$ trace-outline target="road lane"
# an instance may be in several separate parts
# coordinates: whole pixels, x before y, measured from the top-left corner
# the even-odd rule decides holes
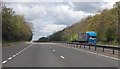
[[[35,43],[32,45],[23,52],[18,55],[14,58],[7,62],[8,63],[3,64],[3,67],[117,67],[118,63],[118,61],[116,60],[112,60],[114,59],[107,58],[92,54],[90,54],[86,52],[82,51],[67,47],[59,46],[61,45],[54,43],[56,44],[51,43],[47,44],[47,43],[38,44],[40,43]]]
[[[22,43],[18,43],[13,46],[7,47],[3,47],[2,50],[2,59],[3,61],[15,54],[20,51],[26,47],[30,45],[30,43],[24,43],[20,42]]]
[[[69,47],[65,47],[57,44],[59,46],[53,45],[52,48],[56,50],[55,54],[58,54],[56,55],[61,54],[66,58],[65,61],[71,63],[73,66],[78,67],[118,67],[118,62],[119,61],[108,58],[93,54],[88,53],[84,51],[74,49]]]
[[[60,61],[62,59],[60,59],[53,55],[55,54],[51,53],[54,51],[50,50],[49,45],[45,44],[34,44],[22,53],[17,56],[11,60],[4,64],[3,63],[3,67],[61,67],[68,66],[70,65],[66,65]]]

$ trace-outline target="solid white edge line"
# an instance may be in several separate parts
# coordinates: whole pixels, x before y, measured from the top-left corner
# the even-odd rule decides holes
[[[120,60],[120,59],[113,57],[108,56],[101,54],[96,53],[88,51],[87,51],[80,49],[72,47],[71,48],[82,51],[93,54],[100,56],[101,56],[112,59],[116,60]],[[58,45],[63,47],[67,47],[68,49],[68,46],[64,46],[57,44]]]
[[[105,58],[110,58],[116,60],[120,60],[120,59],[113,57],[107,56],[105,55],[92,52],[79,49],[80,50],[88,53],[93,54],[100,56],[107,57]],[[77,48],[76,50],[78,50]]]

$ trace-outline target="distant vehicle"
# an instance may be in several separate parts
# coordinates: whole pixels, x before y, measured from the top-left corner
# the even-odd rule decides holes
[[[84,33],[80,33],[78,34],[78,38],[76,40],[77,42],[82,43],[87,43],[96,44],[96,39],[97,33],[93,31],[91,31]]]

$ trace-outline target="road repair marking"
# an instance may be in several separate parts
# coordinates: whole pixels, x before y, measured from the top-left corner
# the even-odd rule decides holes
[[[63,56],[59,56],[63,59],[65,59],[65,57]]]
[[[71,48],[82,51],[92,54],[99,55],[97,56],[102,56],[108,58],[116,60],[120,60],[120,59],[113,57],[108,56],[101,54],[88,51],[76,48],[72,47],[70,47]],[[68,47],[70,46],[63,46],[59,44],[56,44],[63,47],[70,48]]]
[[[20,51],[14,55],[11,56],[13,57],[10,57],[6,60],[1,63],[4,64],[8,62],[10,60],[18,55],[24,51],[31,46],[32,46],[32,44],[28,46]]]

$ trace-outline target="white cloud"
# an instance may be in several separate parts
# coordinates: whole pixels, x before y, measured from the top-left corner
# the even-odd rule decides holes
[[[89,15],[92,15],[92,13],[86,13],[82,11],[77,11],[70,7],[71,6],[65,5],[62,5],[55,7],[53,11],[55,13],[53,14],[56,19],[56,23],[61,24],[69,25],[77,22],[81,20],[80,19],[85,17]]]
[[[106,3],[102,3],[101,9],[102,8],[103,9],[108,8],[109,9],[113,8],[113,6],[116,2],[120,1],[120,0],[103,0],[108,2]]]
[[[44,17],[47,13],[44,6],[34,5],[35,6],[26,5],[19,3],[15,4],[12,4],[7,7],[15,8],[13,9],[15,10],[17,14],[21,14],[25,15],[25,18],[29,21],[31,21],[35,19]]]
[[[2,0],[5,2],[99,2],[104,1],[105,2],[109,2],[111,0]]]
[[[79,21],[80,19],[85,17],[89,15],[94,15],[97,10],[98,12],[98,9],[110,8],[111,6],[109,5],[113,5],[111,0],[111,2],[107,3],[102,3],[102,1],[99,5],[99,3],[94,3],[88,2],[90,3],[81,3],[65,2],[60,2],[44,3],[41,2],[37,3],[30,3],[32,2],[24,3],[8,3],[8,7],[10,7],[14,9],[17,14],[21,14],[25,15],[25,19],[30,22],[32,23],[34,29],[33,30],[34,37],[33,38],[34,40],[40,38],[38,37],[47,36],[59,30],[61,30],[66,27],[70,25]]]
[[[51,19],[51,22],[50,20],[46,21],[48,20],[37,18],[39,19],[36,19],[32,21],[34,29],[33,32],[34,36],[33,40],[38,39],[38,37],[47,36],[59,30],[61,30],[67,26],[68,25],[64,25],[54,24]]]
[[[63,29],[64,28],[68,26],[64,25],[57,25],[53,24],[49,24],[45,26],[46,27],[42,29],[41,32],[48,32],[52,33]]]

